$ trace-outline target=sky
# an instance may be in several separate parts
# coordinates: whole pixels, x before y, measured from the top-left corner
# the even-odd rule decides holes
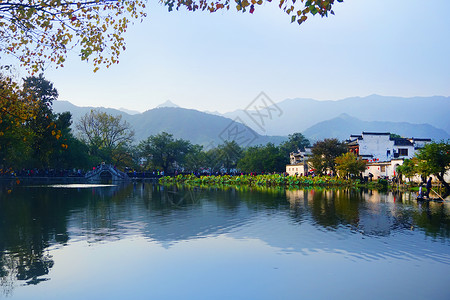
[[[357,96],[379,95],[408,97],[417,96],[450,96],[450,0],[415,1],[407,0],[347,0],[334,6],[335,15],[327,18],[313,17],[300,26],[290,22],[290,17],[278,8],[276,1],[259,6],[253,14],[224,11],[214,13],[177,11],[168,12],[166,7],[152,1],[147,10],[148,16],[143,22],[131,25],[125,36],[127,49],[120,57],[120,63],[108,69],[104,68],[93,74],[93,64],[81,62],[76,52],[70,53],[64,68],[47,68],[43,74],[59,90],[60,98],[79,106],[98,106],[129,109],[143,112],[169,100],[182,107],[208,111],[226,112],[244,108],[263,91],[275,102],[291,98],[312,98],[318,100],[335,100]]]

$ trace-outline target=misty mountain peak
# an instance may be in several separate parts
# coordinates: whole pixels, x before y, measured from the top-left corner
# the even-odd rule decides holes
[[[169,107],[173,107],[178,108],[179,106],[172,102],[173,101],[168,100],[163,103],[157,106],[156,107],[156,108]]]
[[[337,118],[345,120],[357,120],[357,118],[353,117],[346,113],[341,113]]]

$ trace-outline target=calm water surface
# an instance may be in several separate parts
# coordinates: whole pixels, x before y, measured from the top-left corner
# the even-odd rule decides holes
[[[0,187],[0,298],[13,299],[450,299],[450,203],[417,204],[410,194],[379,193],[374,191],[254,189],[247,188],[209,189],[170,187],[151,184],[133,184],[126,186],[32,186],[21,184],[8,193],[6,187]]]

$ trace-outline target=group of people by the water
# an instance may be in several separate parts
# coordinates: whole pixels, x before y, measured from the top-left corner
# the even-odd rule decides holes
[[[86,174],[82,169],[42,169],[36,168],[28,169],[24,168],[19,170],[7,169],[0,169],[0,176],[11,177],[69,177],[82,177]]]
[[[424,194],[423,187],[423,183],[421,183],[419,187],[418,198],[426,198],[424,197],[430,198],[430,193],[432,186],[432,179],[433,178],[429,177],[426,183],[426,191]]]

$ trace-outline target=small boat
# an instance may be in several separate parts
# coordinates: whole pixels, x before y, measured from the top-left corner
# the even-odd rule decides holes
[[[417,201],[426,202],[443,202],[443,200],[439,198],[431,198],[417,197],[416,199]]]

